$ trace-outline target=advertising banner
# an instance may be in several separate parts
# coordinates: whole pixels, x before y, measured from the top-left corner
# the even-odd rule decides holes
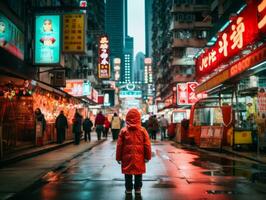
[[[85,35],[86,31],[85,20],[85,14],[78,13],[80,14],[64,14],[63,19],[63,52],[66,53],[85,53]]]
[[[42,15],[40,16],[36,16],[35,19],[35,43],[34,60],[34,64],[39,65],[48,65],[59,64],[60,62],[60,29],[61,24],[60,23],[60,16],[58,15]]]
[[[2,48],[22,60],[24,59],[24,34],[17,28],[15,24],[14,24],[3,15],[0,12],[0,48]]]

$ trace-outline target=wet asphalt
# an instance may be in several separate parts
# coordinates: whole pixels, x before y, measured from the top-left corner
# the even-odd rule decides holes
[[[97,199],[111,200],[130,199],[161,200],[179,200],[236,199],[257,199],[266,199],[266,165],[260,164],[249,160],[218,152],[203,152],[181,146],[169,141],[157,141],[152,143],[152,159],[147,165],[147,172],[143,177],[143,186],[141,195],[125,195],[124,181],[124,177],[121,173],[120,165],[115,161],[115,142],[109,140],[94,148],[65,163],[55,171],[51,171],[29,188],[11,199],[51,200],[80,200]]]

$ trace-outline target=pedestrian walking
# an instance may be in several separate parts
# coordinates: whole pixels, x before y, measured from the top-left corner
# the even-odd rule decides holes
[[[114,113],[114,114],[111,121],[111,128],[112,136],[113,140],[117,140],[118,139],[118,135],[121,128],[121,121],[118,115],[116,114],[118,113]]]
[[[150,117],[148,123],[148,128],[151,139],[156,140],[156,136],[159,128],[159,124],[157,119],[156,116],[157,115],[154,115]]]
[[[107,138],[110,127],[111,124],[110,123],[107,117],[105,117],[104,128],[104,137]]]
[[[91,128],[93,127],[93,123],[92,122],[88,117],[89,116],[87,116],[84,121],[83,124],[83,130],[85,134],[84,137],[85,141],[89,140],[90,142],[91,140]]]
[[[167,138],[166,133],[166,131],[168,127],[168,122],[166,118],[164,118],[164,115],[162,115],[160,121],[160,127],[161,131],[160,129],[161,135],[161,141],[162,141]]]
[[[40,109],[41,108],[36,108],[35,113],[35,130],[36,144],[39,145],[43,145],[44,135],[46,127],[46,121],[44,116]]]
[[[73,126],[74,140],[76,145],[78,145],[80,143],[80,139],[82,131],[81,132],[82,120],[82,116],[78,113],[77,109],[76,112],[74,116],[73,122]]]
[[[57,138],[57,143],[60,144],[65,140],[66,129],[68,128],[68,124],[67,119],[65,116],[63,111],[60,111],[60,113],[56,119],[55,126],[56,126]]]
[[[122,128],[119,135],[117,143],[116,152],[116,159],[119,164],[121,164],[122,173],[125,174],[125,185],[126,191],[125,191],[127,195],[131,195],[133,187],[136,195],[140,195],[142,186],[142,174],[146,172],[146,168],[145,163],[151,159],[151,145],[149,137],[146,129],[141,126],[141,118],[140,114],[137,109],[133,108],[129,110],[126,116],[126,127]],[[133,175],[134,177],[134,185],[133,182]]]
[[[105,117],[104,116],[102,113],[102,111],[98,111],[100,112],[96,115],[95,121],[95,125],[96,129],[97,137],[98,140],[101,140],[101,135],[103,134],[104,128]]]

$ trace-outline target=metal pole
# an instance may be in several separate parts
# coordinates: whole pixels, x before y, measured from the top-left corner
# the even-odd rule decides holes
[[[234,91],[233,92],[235,97],[236,103],[236,111],[235,111],[237,114],[238,121],[240,118],[238,110],[238,105],[239,107],[238,102],[237,87],[234,87]],[[235,146],[235,132],[234,134],[235,130],[235,121],[233,124],[233,133],[232,131],[233,137],[233,144],[232,142],[233,146],[233,150]]]

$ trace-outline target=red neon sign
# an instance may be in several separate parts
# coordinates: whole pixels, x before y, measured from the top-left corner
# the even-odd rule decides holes
[[[257,39],[258,35],[258,29],[257,8],[256,4],[251,1],[247,6],[238,16],[232,17],[230,24],[224,31],[220,33],[216,42],[212,47],[208,49],[196,59],[196,71],[197,79],[199,79],[205,75],[212,73],[219,65],[227,61],[231,58],[236,55],[248,45],[252,43]]]
[[[260,31],[265,32],[266,30],[266,0],[262,0],[262,2],[261,0],[257,7],[258,13],[258,27]]]
[[[180,105],[191,105],[197,102],[199,99],[207,97],[207,94],[205,93],[201,93],[197,94],[195,93],[195,89],[198,85],[198,83],[196,82],[189,82],[185,83],[178,83],[177,86],[177,104]]]

